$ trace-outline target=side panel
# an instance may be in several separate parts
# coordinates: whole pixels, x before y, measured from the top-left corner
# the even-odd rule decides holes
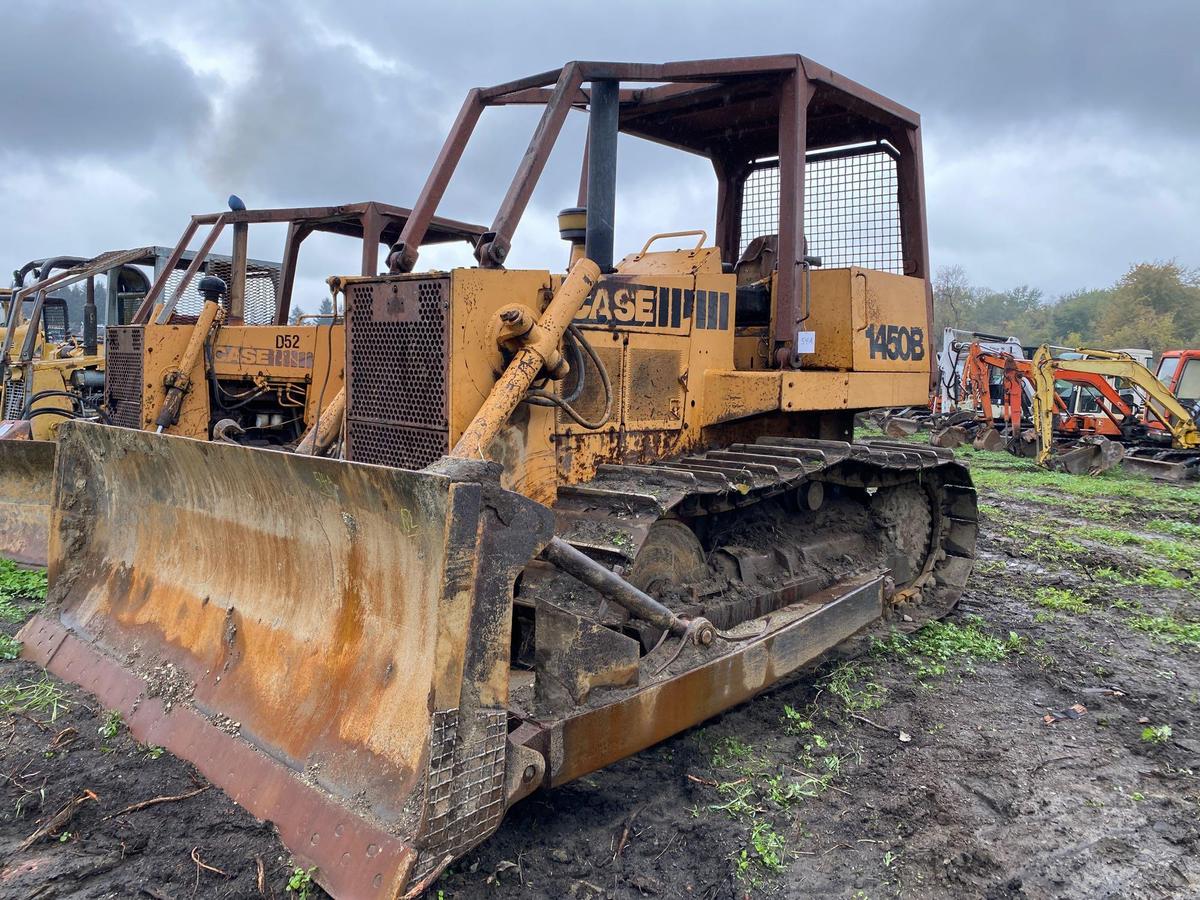
[[[920,372],[928,379],[931,355],[937,348],[931,347],[925,295],[925,282],[921,279],[864,269],[851,269],[853,306],[853,370],[861,372]],[[928,399],[928,391],[922,403]]]
[[[266,385],[282,390],[281,409],[300,408],[305,422],[312,422],[318,402],[325,407],[341,389],[344,379],[345,340],[342,325],[298,326],[226,326],[219,329],[212,344],[213,369],[220,379],[244,382],[244,390]],[[109,330],[109,368],[105,391],[107,407],[116,425],[151,431],[165,397],[164,378],[176,366],[190,338],[192,325],[153,325],[114,327]],[[212,414],[210,392],[203,355],[190,374],[192,386],[183,401],[178,422],[169,430],[172,434],[207,440]]]

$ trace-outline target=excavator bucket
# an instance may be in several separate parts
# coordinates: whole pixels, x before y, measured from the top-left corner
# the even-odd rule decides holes
[[[0,440],[0,555],[19,563],[34,566],[46,566],[51,497],[55,462],[55,443],[50,441],[16,440]]]
[[[185,757],[251,813],[275,823],[299,865],[317,866],[317,880],[338,898],[396,898],[436,876],[447,859],[491,834],[522,781],[529,782],[530,755],[508,741],[506,712],[512,593],[516,574],[552,535],[553,516],[540,505],[499,488],[492,463],[461,464],[466,474],[405,471],[71,422],[61,429],[50,536],[50,590],[46,608],[21,631],[25,656],[94,693],[106,707],[119,710],[135,736]]]

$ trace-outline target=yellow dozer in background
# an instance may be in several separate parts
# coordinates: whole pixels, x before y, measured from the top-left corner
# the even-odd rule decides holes
[[[253,814],[275,823],[295,859],[337,898],[395,898],[420,894],[451,862],[496,830],[509,806],[538,789],[559,786],[696,724],[884,628],[911,629],[949,612],[973,566],[978,516],[970,476],[948,451],[852,438],[855,410],[927,403],[932,385],[931,309],[918,115],[809,60],[790,56],[653,64],[583,63],[470,93],[389,258],[389,275],[333,279],[346,301],[346,397],[341,460],[78,423],[64,425],[56,471],[48,605],[21,632],[25,656],[96,693],[104,707],[120,710],[135,737],[181,754]],[[475,241],[476,268],[415,272],[435,211],[484,107],[523,103],[543,106],[542,118],[491,227]],[[717,176],[716,234],[656,235],[618,262],[613,257],[618,133],[649,139],[711,160]],[[559,218],[571,251],[568,272],[505,268],[515,230],[569,111],[586,109],[590,131],[578,204]]]
[[[61,421],[82,418],[130,428],[257,446],[296,448],[307,430],[313,432],[306,452],[326,453],[338,434],[336,425],[312,430],[324,411],[328,423],[340,423],[345,343],[341,315],[290,317],[300,247],[314,233],[338,234],[356,240],[361,274],[376,274],[380,250],[396,239],[409,211],[377,202],[328,207],[229,211],[192,217],[174,249],[148,248],[103,255],[27,287],[19,296],[32,298],[32,321],[40,321],[56,302],[48,292],[86,279],[93,298],[95,278],[107,273],[107,326],[97,347],[94,304],[81,348],[78,341],[32,343],[33,329],[9,326],[9,333],[24,339],[19,356],[9,365],[4,383],[7,439],[0,442],[0,552],[27,564],[45,564],[55,434]],[[277,226],[285,230],[282,264],[248,258],[249,227],[255,224]],[[473,241],[484,229],[438,219],[428,234],[427,242]],[[232,232],[232,256],[212,252],[226,227]],[[190,246],[202,228],[206,229],[197,249]],[[71,389],[50,390],[60,381]],[[142,270],[153,265],[153,281]]]
[[[98,417],[104,382],[104,346],[100,336],[97,311],[97,279],[103,279],[109,317],[120,317],[123,302],[141,298],[150,283],[145,268],[154,264],[158,247],[108,252],[88,261],[74,256],[34,260],[17,270],[5,307],[3,339],[0,350],[0,552],[22,564],[45,565],[55,435],[60,424],[69,419]],[[64,290],[82,282],[86,290],[81,323],[71,322]]]

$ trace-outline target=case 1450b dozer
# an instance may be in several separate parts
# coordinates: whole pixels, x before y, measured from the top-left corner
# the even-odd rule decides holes
[[[59,448],[48,606],[23,629],[24,653],[119,708],[135,735],[186,757],[248,810],[274,822],[297,860],[337,897],[395,897],[420,893],[448,864],[495,831],[508,807],[537,789],[560,785],[682,731],[880,628],[913,629],[955,605],[973,564],[977,503],[967,472],[947,451],[851,439],[854,410],[926,403],[932,385],[927,337],[931,316],[918,115],[800,56],[648,64],[581,63],[470,94],[389,257],[390,275],[334,279],[347,298],[344,459],[323,459],[71,422]],[[683,250],[646,247],[613,264],[617,134],[649,139],[712,160],[718,183],[715,245],[697,231]],[[543,115],[491,228],[476,243],[477,267],[416,273],[417,251],[483,108],[518,103],[542,105]],[[572,251],[568,274],[504,268],[516,226],[570,110],[587,110],[589,134],[578,206],[559,217]]]

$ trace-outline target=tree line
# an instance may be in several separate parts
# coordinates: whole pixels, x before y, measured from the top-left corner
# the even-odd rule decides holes
[[[973,285],[961,266],[942,267],[936,274],[933,287],[935,335],[947,326],[1018,338],[1025,346],[1046,343],[1072,347],[1115,348],[1146,348],[1158,353],[1167,349],[1200,348],[1200,273],[1171,261],[1135,263],[1115,284],[1106,288],[1074,291],[1052,299],[1045,298],[1039,289],[1024,285],[1001,291]]]

